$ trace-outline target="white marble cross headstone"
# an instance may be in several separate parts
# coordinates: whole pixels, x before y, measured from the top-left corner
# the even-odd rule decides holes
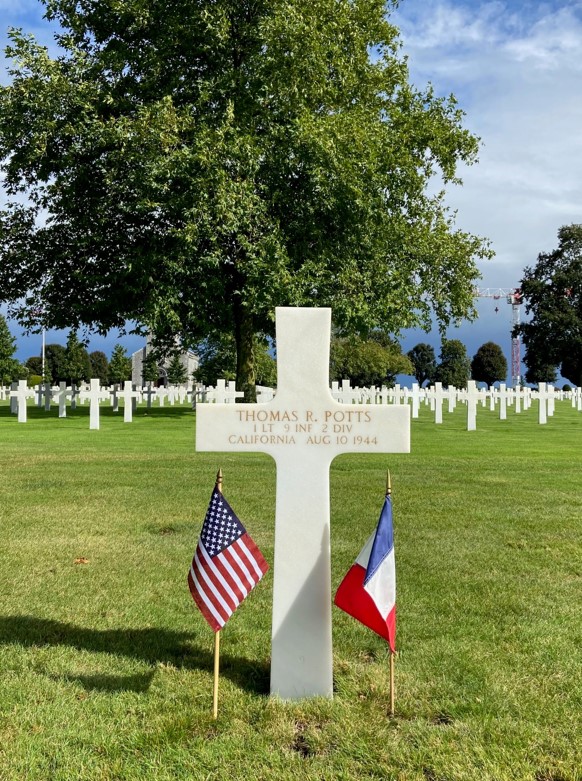
[[[124,381],[124,387],[123,391],[120,395],[124,401],[124,422],[132,422],[133,404],[134,399],[136,399],[141,395],[140,392],[133,389],[132,381]]]
[[[152,397],[155,397],[156,393],[156,389],[153,386],[152,381],[148,381],[146,388],[143,395],[147,397],[147,410],[151,409],[152,405]]]
[[[477,410],[477,401],[479,392],[477,388],[475,380],[469,380],[467,383],[466,399],[467,397],[467,431],[476,430]]]
[[[555,410],[556,388],[551,384],[547,384],[547,417],[553,417]]]
[[[50,411],[51,404],[52,398],[52,390],[50,382],[45,382],[43,388],[44,403],[44,407],[45,411]]]
[[[412,417],[416,419],[419,417],[420,395],[420,388],[418,383],[413,383],[412,388],[412,392],[411,396],[412,400]]]
[[[427,395],[431,412],[435,412],[436,403],[435,386],[431,385],[427,390]]]
[[[18,381],[11,383],[7,396],[10,402],[10,415],[17,415],[18,411],[18,400],[17,395],[18,387]]]
[[[547,423],[547,402],[548,396],[547,387],[545,382],[540,382],[538,385],[538,390],[537,392],[539,405],[538,408],[538,423],[543,425]]]
[[[513,396],[515,403],[515,414],[521,414],[522,390],[521,386],[518,383],[513,389]]]
[[[67,389],[66,382],[62,381],[59,384],[58,398],[59,410],[58,414],[59,418],[66,418],[66,402],[67,396],[71,396],[73,392],[72,389]]]
[[[332,696],[332,664],[329,470],[332,459],[341,453],[360,452],[410,452],[410,422],[408,406],[374,405],[363,407],[342,404],[334,400],[329,389],[329,353],[331,329],[331,309],[278,308],[276,312],[278,374],[277,393],[273,400],[264,404],[198,405],[197,410],[196,449],[202,451],[266,452],[276,460],[277,473],[271,678],[271,693],[289,699],[310,696]]]
[[[508,395],[507,388],[505,383],[500,383],[498,394],[499,402],[499,420],[507,420],[507,407]]]
[[[496,403],[497,405],[498,394],[497,390],[492,384],[489,388],[489,408],[491,412],[495,411]]]
[[[384,384],[380,389],[377,394],[377,403],[382,404],[387,404],[389,401],[389,397],[390,393],[388,388]]]
[[[85,389],[80,392],[80,398],[83,402],[88,398],[90,402],[90,430],[99,430],[100,426],[100,411],[99,404],[101,400],[109,399],[110,393],[108,389],[101,389],[99,378],[91,378],[90,385],[88,390]]]
[[[242,398],[245,394],[241,391],[236,391],[235,384],[233,381],[229,381],[227,386],[225,379],[218,379],[216,383],[216,388],[207,388],[206,399],[207,402],[222,403],[234,403],[237,398]]]
[[[442,424],[443,420],[443,402],[444,398],[443,387],[441,382],[435,382],[434,389],[434,398],[435,406],[434,410],[435,414],[435,424]]]
[[[18,415],[18,423],[27,423],[27,400],[30,396],[30,392],[28,388],[26,380],[18,380],[17,390],[11,390],[8,397],[17,399]]]

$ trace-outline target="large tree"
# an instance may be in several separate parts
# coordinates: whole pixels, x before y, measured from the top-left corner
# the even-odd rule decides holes
[[[91,378],[99,378],[102,385],[107,385],[109,381],[109,364],[106,354],[98,350],[90,353],[89,357],[91,369]]]
[[[92,371],[91,362],[86,348],[83,342],[79,341],[76,330],[71,330],[68,335],[65,351],[65,369],[68,381],[77,384],[91,379]]]
[[[402,354],[400,347],[397,343],[390,339],[376,338],[362,339],[356,336],[337,338],[332,339],[330,358],[330,376],[332,380],[350,379],[354,385],[362,387],[387,385],[391,387],[395,384],[396,374],[409,374],[412,370],[412,365],[409,359]]]
[[[28,369],[30,373],[42,377],[43,373],[43,362],[41,356],[31,356],[25,361],[25,365]]]
[[[70,375],[68,374],[66,349],[61,344],[48,344],[45,349],[45,374],[48,379],[55,383],[66,382],[70,381]]]
[[[525,346],[526,379],[530,382],[555,381],[558,366],[562,375],[578,386],[582,386],[582,224],[573,224],[561,227],[558,233],[559,246],[551,253],[539,253],[535,267],[526,267],[521,284],[521,290],[525,303],[525,313],[531,315],[531,319],[517,327]]]
[[[493,385],[497,381],[505,381],[507,374],[507,361],[501,347],[496,343],[489,341],[480,346],[474,356],[471,362],[471,376],[475,381],[484,382],[489,386]]]
[[[430,345],[426,343],[418,343],[406,354],[413,366],[413,375],[416,379],[421,388],[424,383],[433,379],[436,371],[436,358],[434,348]]]
[[[167,368],[167,377],[169,385],[180,385],[186,383],[188,379],[188,372],[181,359],[180,355],[174,354],[170,359]]]
[[[127,356],[126,352],[122,345],[116,344],[113,350],[109,364],[109,379],[111,383],[120,384],[131,379],[132,373],[132,363],[131,358]]]
[[[253,335],[273,333],[276,305],[331,305],[335,324],[344,334],[380,326],[390,332],[423,323],[428,329],[432,309],[443,325],[473,312],[472,291],[477,259],[490,254],[484,241],[457,229],[435,182],[458,183],[457,166],[475,161],[479,141],[463,127],[463,114],[453,96],[444,99],[411,86],[397,31],[387,17],[396,0],[173,0],[126,0],[122,4],[96,0],[43,0],[49,21],[59,23],[59,53],[54,57],[22,31],[11,31],[11,84],[0,89],[0,161],[9,204],[0,216],[0,298],[12,301],[12,312],[27,326],[92,327],[102,332],[132,320],[150,329],[161,349],[173,346],[177,334],[186,347],[217,331],[234,333],[237,351],[237,383],[249,399],[254,391]]]
[[[435,381],[441,382],[445,387],[452,386],[459,388],[465,388],[470,375],[471,366],[466,350],[465,346],[460,340],[454,339],[443,339],[440,352],[440,359],[435,371]]]
[[[217,379],[234,380],[236,376],[236,347],[233,335],[226,333],[216,333],[211,335],[195,348],[199,358],[199,367],[194,373],[194,380],[208,386],[215,386]],[[269,352],[269,345],[265,340],[255,338],[253,348],[253,359],[256,369],[256,381],[258,385],[274,387],[277,381],[275,361]]]

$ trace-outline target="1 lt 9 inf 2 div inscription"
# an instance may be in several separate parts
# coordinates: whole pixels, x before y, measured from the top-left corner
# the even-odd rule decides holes
[[[275,458],[277,469],[271,680],[271,693],[289,699],[311,696],[332,696],[331,584],[330,550],[329,467],[335,455],[353,452],[410,452],[410,417],[408,405],[358,407],[334,401],[329,388],[329,350],[331,330],[331,309],[277,308],[276,315],[278,384],[275,398],[266,404],[198,405],[196,447],[199,451],[264,452]]]
[[[357,410],[323,410],[319,419],[313,410],[246,410],[238,411],[239,432],[228,435],[229,445],[247,445],[264,447],[269,445],[312,446],[339,445],[343,447],[350,445],[358,448],[364,445],[377,445],[378,435],[374,433],[372,426],[373,417],[369,411]]]

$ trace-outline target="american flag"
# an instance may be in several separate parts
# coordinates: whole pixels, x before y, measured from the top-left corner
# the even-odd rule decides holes
[[[264,575],[269,568],[260,551],[220,491],[215,487],[210,501],[188,577],[188,584],[193,598],[207,621],[215,632],[220,630],[238,606]]]

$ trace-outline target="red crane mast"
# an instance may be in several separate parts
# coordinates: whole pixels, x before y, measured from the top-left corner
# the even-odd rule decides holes
[[[505,299],[507,303],[511,305],[512,309],[511,352],[511,375],[513,388],[521,383],[521,343],[520,336],[515,334],[515,328],[520,325],[522,294],[519,288],[474,288],[474,298],[491,298],[495,300]]]

